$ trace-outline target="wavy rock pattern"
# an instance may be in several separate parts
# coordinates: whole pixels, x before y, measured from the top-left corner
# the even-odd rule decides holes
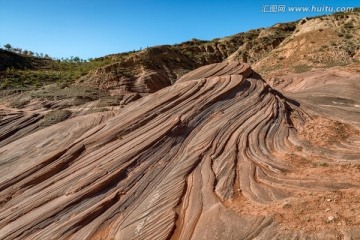
[[[110,113],[98,113],[74,118],[38,131],[6,144],[0,148],[0,239],[232,239],[247,239],[324,238],[338,234],[332,230],[312,234],[296,230],[279,231],[279,223],[273,215],[260,214],[254,211],[244,212],[236,210],[260,206],[267,206],[287,200],[300,192],[351,189],[358,190],[360,182],[340,181],[317,176],[301,177],[296,166],[289,161],[288,154],[293,154],[296,147],[303,147],[302,156],[323,156],[327,153],[300,137],[297,131],[312,117],[301,109],[296,101],[288,99],[273,89],[246,65],[235,62],[224,62],[203,67],[186,75],[173,85],[127,105],[122,112],[113,117]],[[354,134],[352,140],[342,144],[335,155],[325,156],[332,161],[336,160],[360,162],[359,137]],[[358,228],[347,228],[341,234],[352,237],[360,236]]]

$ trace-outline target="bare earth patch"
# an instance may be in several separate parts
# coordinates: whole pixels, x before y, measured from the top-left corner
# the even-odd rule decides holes
[[[267,204],[261,204],[250,201],[240,195],[224,204],[231,209],[242,215],[261,216],[274,216],[280,227],[278,231],[294,230],[303,231],[309,234],[315,233],[322,230],[331,229],[339,233],[353,226],[359,226],[360,222],[360,189],[356,190],[352,189],[350,190],[340,190],[316,192],[317,191],[300,191],[293,193],[293,196],[283,201],[274,202]]]
[[[352,135],[356,135],[360,134],[358,130],[348,124],[333,120],[323,117],[315,117],[314,119],[307,121],[300,131],[300,136],[310,142],[318,146],[323,146],[321,147],[332,145],[338,143],[347,139]]]

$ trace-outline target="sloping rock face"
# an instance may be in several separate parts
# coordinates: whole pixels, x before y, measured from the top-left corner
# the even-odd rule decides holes
[[[196,39],[178,44],[174,45],[164,45],[147,48],[138,52],[130,53],[127,57],[109,65],[99,68],[80,78],[79,82],[84,82],[104,90],[109,90],[112,95],[122,95],[130,92],[145,95],[154,92],[170,85],[185,74],[199,67],[210,64],[222,62],[227,59],[231,61],[236,61],[240,59],[244,62],[254,63],[266,56],[268,52],[274,49],[285,39],[292,34],[296,26],[296,22],[278,24],[267,29],[259,29],[237,34],[220,39],[214,39],[211,41],[203,41]]]
[[[0,239],[276,239],[304,238],[313,239],[332,239],[341,236],[355,239],[359,237],[359,203],[356,197],[360,195],[360,173],[354,168],[349,167],[348,163],[360,163],[359,134],[357,129],[344,123],[342,130],[343,136],[337,140],[336,132],[329,135],[334,141],[327,144],[312,142],[318,125],[323,127],[318,131],[325,134],[336,121],[319,119],[301,108],[300,104],[274,90],[246,65],[238,62],[225,62],[203,67],[188,74],[171,86],[131,103],[114,116],[110,113],[96,113],[70,119],[5,144],[0,150]],[[334,172],[327,171],[326,167],[308,166],[319,160],[331,166]],[[330,210],[325,212],[322,208],[336,202],[337,213],[332,213],[334,206],[329,206]],[[320,216],[318,210],[333,216]],[[339,220],[347,216],[345,223]]]
[[[110,91],[117,95],[120,95],[128,93],[139,93],[143,95],[155,92],[163,88],[168,86],[180,76],[177,75],[183,75],[182,71],[187,72],[197,67],[193,61],[182,54],[176,49],[170,46],[158,46],[143,50],[139,53],[134,53],[124,60],[98,69],[83,77],[80,81],[85,81],[90,84],[97,86],[101,89]]]

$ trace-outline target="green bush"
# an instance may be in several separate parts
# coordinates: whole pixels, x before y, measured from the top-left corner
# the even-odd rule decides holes
[[[11,102],[10,102],[9,106],[13,108],[19,108],[17,109],[24,108],[29,102],[30,104],[30,100],[28,99],[23,98],[20,98],[16,99]]]
[[[311,70],[311,67],[307,65],[303,64],[299,64],[301,65],[297,65],[293,67],[295,73],[300,73],[307,72]]]
[[[71,115],[72,114],[71,111],[65,110],[56,110],[51,112],[50,112],[45,115],[41,123],[41,126],[45,127],[48,126],[61,122],[69,118]]]

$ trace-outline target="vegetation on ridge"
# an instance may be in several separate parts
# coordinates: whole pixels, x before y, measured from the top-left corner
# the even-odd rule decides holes
[[[352,12],[336,13],[332,15],[307,18],[293,22],[276,24],[272,27],[256,29],[226,37],[213,39],[209,41],[196,39],[173,45],[154,46],[143,50],[109,55],[99,58],[83,60],[78,57],[72,57],[65,59],[51,59],[47,54],[38,54],[5,44],[5,50],[0,49],[0,89],[1,95],[14,94],[21,92],[30,92],[29,97],[40,99],[57,99],[76,98],[77,103],[96,100],[106,98],[98,105],[117,105],[124,91],[143,94],[155,91],[169,84],[166,80],[172,83],[187,72],[204,65],[221,62],[227,59],[232,60],[238,60],[250,63],[254,69],[262,75],[282,70],[298,73],[305,72],[315,68],[341,66],[360,61],[359,47],[360,43],[360,37],[356,30],[358,30],[360,9],[356,9]],[[134,84],[140,76],[146,76],[141,83],[150,89],[145,89]],[[87,94],[88,89],[98,94]],[[53,96],[49,96],[48,91],[53,91]],[[334,22],[337,27],[330,27]],[[317,34],[322,34],[320,39]],[[53,85],[50,89],[47,85]]]

